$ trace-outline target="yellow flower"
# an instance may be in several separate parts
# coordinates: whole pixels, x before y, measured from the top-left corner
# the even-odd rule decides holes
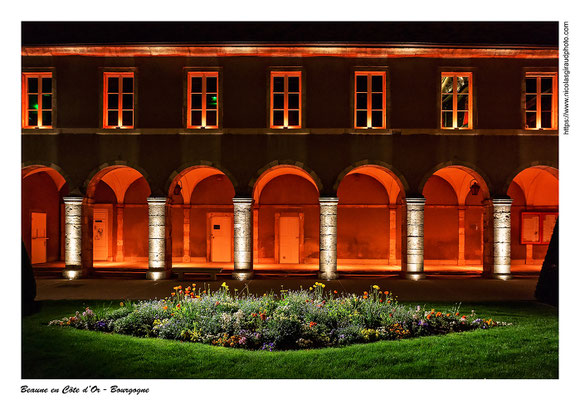
[[[381,288],[377,285],[373,285],[373,287],[372,285],[373,289],[379,290]]]
[[[123,307],[124,307],[124,303],[122,302],[120,302],[120,306]]]

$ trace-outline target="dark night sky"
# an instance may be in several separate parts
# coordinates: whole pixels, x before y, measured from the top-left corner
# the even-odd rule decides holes
[[[553,22],[134,22],[22,22],[22,45],[95,44],[119,44],[162,43],[171,44],[224,43],[312,42],[367,43],[420,43],[474,45],[497,45],[558,46],[558,22]]]

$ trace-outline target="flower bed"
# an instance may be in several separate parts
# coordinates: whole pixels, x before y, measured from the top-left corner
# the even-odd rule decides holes
[[[121,303],[121,307],[98,314],[88,308],[83,312],[67,318],[51,321],[49,325],[70,326],[80,329],[119,333],[141,337],[155,337],[203,343],[220,346],[260,350],[275,350],[302,349],[344,345],[382,340],[392,340],[481,329],[508,324],[487,319],[476,318],[473,310],[467,316],[459,313],[459,306],[452,310],[438,311],[400,305],[389,291],[382,291],[375,285],[361,296],[325,290],[325,284],[317,282],[307,290],[291,291],[281,290],[279,296],[272,293],[260,297],[251,294],[247,291],[232,293],[224,282],[218,291],[198,288],[194,285],[184,288],[177,286],[171,296],[164,299]]]

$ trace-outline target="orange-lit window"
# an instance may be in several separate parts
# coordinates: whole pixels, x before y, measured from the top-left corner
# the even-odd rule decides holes
[[[134,72],[104,72],[104,91],[103,100],[104,104],[103,109],[103,128],[122,128],[129,129],[134,127]]]
[[[521,212],[521,244],[549,244],[558,215],[558,213],[550,212]]]
[[[51,72],[43,72],[41,73],[23,73],[22,98],[22,128],[51,128],[53,119],[53,81]]]
[[[468,72],[443,72],[441,75],[441,128],[446,129],[472,129],[473,114],[472,77],[472,73]]]
[[[526,73],[525,82],[525,129],[557,129],[558,116],[557,111],[557,73]]]
[[[301,71],[283,72],[279,71],[271,72],[270,112],[270,124],[271,128],[301,128],[301,94],[302,90],[301,83]]]
[[[355,113],[354,118],[355,124],[355,128],[373,128],[378,129],[386,127],[386,89],[386,73],[384,72],[355,72]]]
[[[219,102],[218,91],[218,72],[188,72],[188,101],[187,128],[218,128],[218,106]]]

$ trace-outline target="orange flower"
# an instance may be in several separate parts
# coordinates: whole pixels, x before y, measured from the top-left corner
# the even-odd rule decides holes
[[[310,329],[311,328],[316,325],[317,325],[317,323],[312,321],[311,321],[309,325],[310,325]]]
[[[336,294],[338,293],[337,290],[334,290],[333,293]]]
[[[439,317],[443,314],[441,312],[437,312],[436,315],[436,317]]]
[[[389,291],[385,291],[384,294],[387,295],[389,294]]]
[[[425,317],[429,320],[431,318],[431,314],[429,314]]]
[[[369,297],[365,295],[364,297],[363,295],[363,299],[367,299]]]
[[[383,301],[383,299],[380,299],[379,302],[382,303]]]
[[[173,292],[172,291],[171,296],[175,296],[175,292]]]
[[[363,292],[364,295],[368,295],[368,292],[364,291],[366,292]]]
[[[457,313],[454,315],[459,316],[459,312],[455,312]]]
[[[163,309],[166,310],[168,309],[168,306],[164,306]]]
[[[451,315],[448,313],[445,315],[448,317]]]
[[[182,307],[181,306],[178,302],[177,307],[178,308]]]

